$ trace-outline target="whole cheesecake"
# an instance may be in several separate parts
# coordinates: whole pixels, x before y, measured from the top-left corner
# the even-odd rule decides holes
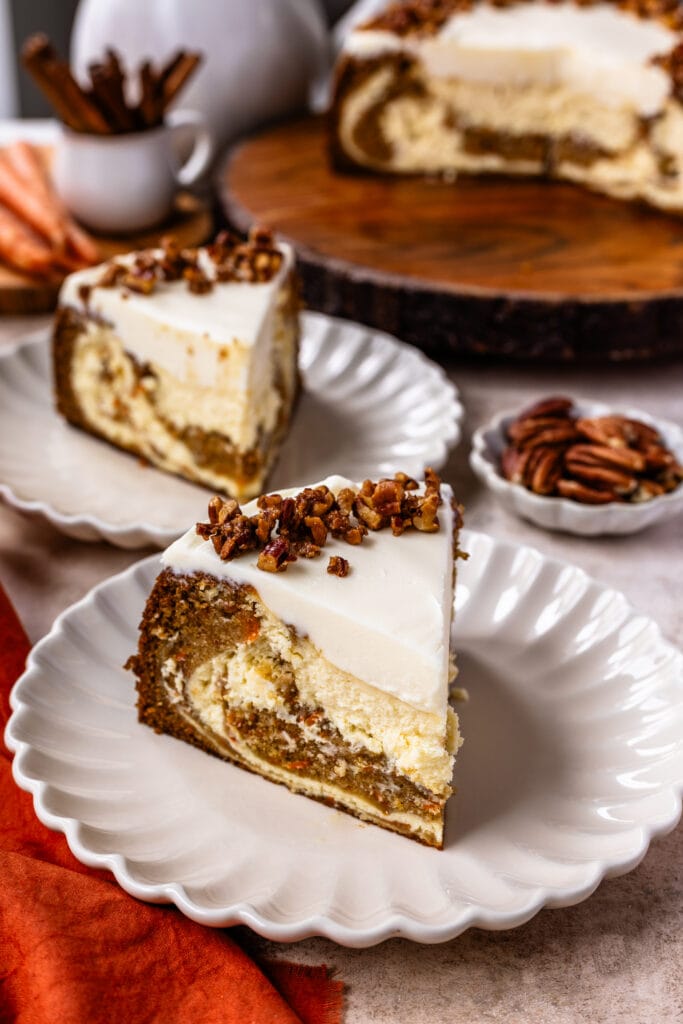
[[[575,0],[409,0],[395,4],[349,33],[338,61],[332,111],[332,146],[337,165],[398,174],[483,174],[541,175],[576,182],[619,199],[638,200],[669,211],[683,212],[683,7],[674,0],[621,0],[614,2]]]

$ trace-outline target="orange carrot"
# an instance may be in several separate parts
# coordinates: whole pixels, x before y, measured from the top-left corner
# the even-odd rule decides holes
[[[15,141],[6,148],[5,155],[15,170],[36,194],[40,194],[55,213],[59,219],[69,247],[72,251],[78,263],[88,265],[98,262],[100,255],[95,243],[73,220],[54,190],[52,183],[40,158],[34,147],[24,141]]]
[[[22,220],[44,237],[57,249],[63,248],[66,241],[66,235],[63,223],[52,206],[47,201],[42,191],[35,190],[17,173],[7,157],[0,153],[0,200]]]
[[[34,192],[48,194],[50,190],[48,179],[45,167],[34,147],[24,140],[16,140],[5,147],[4,154],[16,172]]]
[[[53,265],[53,253],[44,241],[36,235],[6,207],[0,205],[0,258],[19,271],[43,276],[51,272]]]
[[[96,244],[91,237],[76,224],[68,215],[64,223],[69,247],[73,252],[78,260],[81,264],[90,265],[99,262],[102,258],[98,248]]]

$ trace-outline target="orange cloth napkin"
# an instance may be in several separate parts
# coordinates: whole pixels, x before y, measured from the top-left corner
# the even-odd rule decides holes
[[[206,928],[183,917],[175,908],[142,904],[120,889],[109,872],[87,868],[73,857],[63,836],[44,827],[35,816],[30,795],[18,789],[11,776],[11,757],[3,741],[0,745],[0,1024],[153,1024],[339,1024],[342,1010],[342,982],[331,979],[326,966],[309,967],[278,961],[258,967],[226,931]],[[30,644],[5,593],[0,586],[0,731],[4,729],[9,714],[8,691],[23,669]]]

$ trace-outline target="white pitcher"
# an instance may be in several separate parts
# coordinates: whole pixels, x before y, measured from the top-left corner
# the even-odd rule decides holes
[[[324,72],[328,61],[328,38],[325,17],[318,0],[81,0],[75,20],[71,48],[71,62],[79,78],[87,71],[88,64],[101,59],[108,46],[119,52],[126,67],[135,68],[146,58],[161,63],[182,47],[203,52],[205,61],[179,98],[179,105],[202,112],[219,146],[275,118],[306,107],[309,89],[314,80]]]

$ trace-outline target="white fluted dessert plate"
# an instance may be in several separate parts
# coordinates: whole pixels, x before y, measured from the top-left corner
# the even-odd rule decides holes
[[[442,369],[413,348],[390,336],[350,322],[308,312],[303,314],[300,362],[304,390],[291,428],[269,483],[270,488],[304,485],[336,472],[358,480],[404,471],[420,477],[426,464],[439,468],[459,438],[463,412],[456,389]],[[120,547],[165,546],[187,529],[189,523],[204,515],[208,490],[147,466],[141,460],[67,424],[54,409],[49,344],[44,331],[0,357],[0,496],[20,511],[42,515],[64,533],[82,541],[106,540]]]
[[[680,816],[683,785],[683,655],[663,639],[656,624],[630,607],[624,597],[569,565],[550,560],[534,550],[466,530],[463,543],[471,558],[459,568],[455,626],[462,681],[471,698],[459,708],[465,740],[456,769],[457,793],[448,804],[445,849],[436,851],[295,794],[169,737],[158,735],[136,721],[133,678],[120,667],[136,646],[138,620],[159,565],[156,555],[107,580],[59,618],[48,636],[38,644],[12,694],[13,711],[6,733],[18,785],[32,792],[37,815],[48,827],[64,832],[75,855],[86,864],[111,870],[124,890],[145,901],[174,903],[191,918],[212,927],[241,923],[278,942],[321,934],[348,946],[368,946],[396,935],[427,943],[449,939],[471,926],[502,930],[522,924],[542,908],[572,905],[588,897],[604,877],[629,871],[642,859],[653,836],[671,830]]]

